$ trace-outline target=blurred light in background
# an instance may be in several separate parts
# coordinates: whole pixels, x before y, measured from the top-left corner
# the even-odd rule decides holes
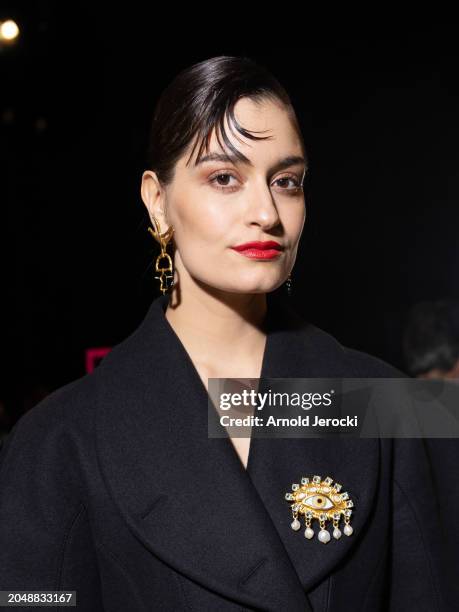
[[[86,373],[92,373],[97,366],[100,362],[110,351],[112,347],[96,347],[86,349],[85,354],[85,367]]]
[[[17,38],[19,34],[19,28],[15,21],[11,20],[7,20],[0,23],[0,46],[9,43],[13,43]]]

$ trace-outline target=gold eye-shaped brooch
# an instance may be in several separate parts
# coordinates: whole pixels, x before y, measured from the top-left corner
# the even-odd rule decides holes
[[[290,527],[297,532],[301,527],[299,516],[304,516],[305,526],[304,536],[308,539],[314,538],[315,533],[311,525],[314,518],[319,522],[320,529],[317,536],[319,541],[323,543],[329,542],[331,538],[330,532],[326,528],[327,521],[331,521],[333,528],[332,535],[338,541],[344,531],[345,536],[352,536],[353,530],[350,521],[354,505],[347,492],[341,492],[342,485],[335,482],[329,476],[322,480],[320,476],[315,475],[311,478],[307,477],[301,477],[301,483],[295,483],[291,485],[292,490],[285,494],[285,499],[290,502],[293,520]],[[344,521],[343,531],[339,527],[341,517]]]

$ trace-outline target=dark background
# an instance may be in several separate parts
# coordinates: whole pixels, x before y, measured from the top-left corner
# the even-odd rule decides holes
[[[77,11],[50,1],[2,6],[0,19],[14,18],[22,30],[17,45],[1,50],[0,145],[9,228],[16,237],[14,299],[20,313],[7,328],[15,343],[23,345],[21,371],[23,399],[12,393],[4,376],[0,396],[14,420],[43,394],[84,374],[84,352],[87,347],[115,345],[135,329],[158,291],[151,264],[159,251],[147,230],[147,216],[139,193],[150,121],[157,96],[182,68],[215,55],[247,55],[269,67],[288,90],[301,121],[311,164],[307,220],[293,276],[295,306],[303,315],[347,345],[372,353],[402,368],[401,335],[409,307],[421,299],[459,297],[459,150],[459,113],[457,24],[446,18],[421,25],[341,28],[339,24],[300,23],[286,12],[272,18],[269,31],[265,25],[257,36],[233,18],[231,32],[190,26],[190,36],[172,35],[163,38],[169,27],[152,9],[150,16],[131,7],[95,13],[91,6],[80,2]],[[284,36],[272,35],[273,28],[281,26]]]

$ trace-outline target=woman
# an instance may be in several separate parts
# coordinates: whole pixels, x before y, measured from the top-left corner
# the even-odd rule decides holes
[[[425,440],[208,438],[208,378],[387,377],[402,375],[379,359],[341,345],[332,336],[300,318],[280,294],[293,269],[306,214],[302,187],[308,163],[300,129],[288,95],[272,75],[249,59],[223,56],[201,62],[180,73],[164,92],[157,105],[152,128],[149,169],[142,176],[141,195],[151,221],[150,233],[162,244],[155,269],[162,295],[153,301],[141,326],[109,353],[95,372],[56,390],[16,424],[1,453],[0,552],[0,590],[76,590],[77,610],[226,610],[313,611],[364,610],[447,610],[453,594],[451,563],[441,537],[443,515],[436,498],[436,477]],[[348,489],[356,506],[351,528],[328,541],[297,530],[284,494],[303,474],[329,476]],[[169,260],[167,243],[174,249]]]

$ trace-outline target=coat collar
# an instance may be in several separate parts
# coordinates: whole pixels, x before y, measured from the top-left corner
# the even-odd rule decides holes
[[[196,582],[244,605],[270,610],[286,609],[296,611],[311,610],[306,593],[331,572],[355,546],[368,518],[375,493],[379,446],[377,439],[285,439],[253,438],[246,471],[229,438],[208,438],[208,394],[191,359],[164,314],[169,298],[167,294],[154,300],[140,326],[108,354],[93,374],[98,378],[97,451],[103,478],[114,501],[132,532],[155,555]],[[260,378],[355,376],[349,358],[341,345],[330,335],[302,319],[283,300],[268,294],[268,333]],[[310,541],[290,529],[291,515],[283,494],[302,476],[311,474],[329,475],[343,484],[355,501],[354,535],[324,545],[315,539]]]

